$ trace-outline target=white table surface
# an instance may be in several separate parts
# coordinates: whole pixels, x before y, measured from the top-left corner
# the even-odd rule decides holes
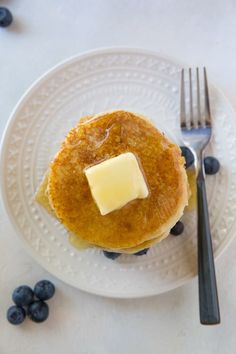
[[[108,299],[90,295],[74,289],[53,278],[30,257],[10,226],[1,206],[0,211],[0,354],[83,354],[87,353],[98,354],[144,354],[179,354],[232,354],[236,353],[235,319],[236,315],[236,239],[230,246],[217,263],[217,274],[221,309],[222,325],[213,327],[204,327],[199,324],[198,309],[198,292],[196,279],[176,290],[159,296],[138,300],[120,300]],[[22,94],[35,79],[55,64],[69,56],[99,47],[118,46],[125,46],[147,48],[176,58],[191,65],[207,65],[210,78],[222,89],[236,107],[236,22],[235,18],[236,6],[235,0],[66,0],[0,0],[0,6],[8,5],[15,18],[15,23],[8,29],[0,29],[0,132],[2,132],[11,111]],[[41,278],[53,279],[57,287],[56,297],[50,301],[50,317],[48,321],[39,325],[28,321],[19,327],[10,326],[5,318],[6,311],[11,302],[11,293],[14,287],[23,283],[31,285]]]

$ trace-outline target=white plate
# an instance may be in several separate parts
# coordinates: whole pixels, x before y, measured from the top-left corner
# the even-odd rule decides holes
[[[33,201],[34,194],[51,159],[59,148],[60,143],[70,128],[74,126],[81,116],[119,108],[135,111],[149,116],[159,128],[178,141],[179,81],[180,66],[174,62],[161,57],[154,53],[141,50],[119,49],[111,49],[94,52],[73,58],[61,64],[49,72],[33,85],[20,101],[13,113],[3,138],[1,156],[1,185],[4,202],[11,221],[32,255],[40,264],[57,277],[74,286],[89,292],[107,296],[128,298],[152,295],[167,291],[181,285],[196,274],[196,227],[194,214],[185,215],[185,233],[179,237],[170,236],[160,244],[150,249],[146,256],[139,257],[123,255],[114,262],[103,256],[102,252],[94,248],[83,251],[77,251],[68,243],[66,229]],[[236,220],[236,122],[233,110],[223,95],[218,90],[211,88],[212,110],[215,122],[211,151],[220,160],[222,167],[219,174],[207,177],[207,187],[214,248],[216,257],[222,252],[234,235]]]

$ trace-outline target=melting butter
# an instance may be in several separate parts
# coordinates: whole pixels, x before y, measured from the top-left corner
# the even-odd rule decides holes
[[[196,208],[197,200],[196,180],[196,174],[194,168],[189,168],[191,169],[187,169],[187,174],[190,191],[190,196],[187,208],[185,208],[189,211],[190,211]]]
[[[74,246],[77,249],[82,250],[86,249],[90,247],[90,244],[87,242],[79,238],[79,237],[72,233],[70,233],[69,236],[69,241],[73,247]]]
[[[104,161],[98,164],[85,169],[85,174],[87,178],[92,195],[102,215],[105,215],[121,208],[134,199],[142,199],[148,196],[149,192],[143,173],[135,155],[133,153],[127,152],[128,153],[123,153],[117,156]]]

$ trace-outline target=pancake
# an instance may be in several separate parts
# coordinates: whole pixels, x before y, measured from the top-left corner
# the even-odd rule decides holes
[[[47,171],[36,193],[35,200],[45,208],[50,214],[56,218],[57,218],[50,204],[48,197],[47,189],[48,181],[49,171]],[[163,239],[168,236],[169,232],[167,232],[155,238],[144,242],[139,245],[130,248],[126,248],[117,250],[109,249],[105,249],[108,251],[118,252],[128,254],[132,254],[149,247],[154,245],[154,244],[158,243]],[[79,236],[74,234],[70,232],[69,235],[69,242],[76,248],[80,250],[82,250],[90,247],[94,245],[90,244],[84,240],[82,240]]]
[[[51,206],[48,197],[47,189],[48,183],[49,171],[47,171],[37,191],[35,196],[35,200],[45,208],[50,214],[56,218],[57,218],[54,211]],[[118,252],[128,254],[132,254],[144,249],[152,246],[159,242],[163,239],[168,236],[169,232],[169,231],[155,238],[144,242],[139,245],[134,246],[134,247],[115,250],[113,249],[105,249],[108,251]],[[76,248],[80,250],[82,250],[90,247],[94,245],[90,244],[84,240],[82,240],[79,236],[74,234],[70,232],[69,235],[69,242]]]
[[[120,250],[136,247],[148,241],[156,239],[161,235],[166,234],[182,216],[184,208],[188,202],[188,189],[187,178],[183,160],[179,147],[170,141],[149,122],[141,116],[130,112],[120,110],[101,114],[90,118],[84,119],[74,128],[70,131],[57,155],[51,164],[48,179],[47,191],[49,199],[49,203],[57,217],[67,229],[90,244],[98,246],[105,249]],[[125,152],[131,152],[135,154],[143,169],[150,193],[147,198],[134,200],[122,208],[102,216],[93,199],[83,169]]]
[[[135,247],[126,248],[118,250],[119,249],[113,250],[106,249],[109,251],[118,252],[118,253],[127,254],[133,254],[146,248],[149,248],[153,246],[158,243],[159,243],[169,235],[170,231],[167,231],[158,237],[154,239],[149,240],[144,242],[139,245],[133,246]]]

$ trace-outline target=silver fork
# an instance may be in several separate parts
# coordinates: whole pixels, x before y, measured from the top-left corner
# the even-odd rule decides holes
[[[184,144],[188,146],[194,154],[195,160],[197,195],[198,233],[198,261],[199,295],[200,323],[205,324],[216,324],[220,323],[220,316],[215,271],[212,243],[209,221],[208,208],[205,181],[205,174],[203,161],[204,151],[210,140],[212,131],[210,105],[206,69],[203,69],[204,103],[204,107],[202,107],[200,80],[199,70],[197,67],[196,72],[196,110],[193,104],[194,99],[193,90],[193,78],[192,69],[188,69],[188,83],[189,103],[188,114],[186,108],[187,108],[185,90],[184,68],[181,74],[181,93],[180,112],[181,130]]]

